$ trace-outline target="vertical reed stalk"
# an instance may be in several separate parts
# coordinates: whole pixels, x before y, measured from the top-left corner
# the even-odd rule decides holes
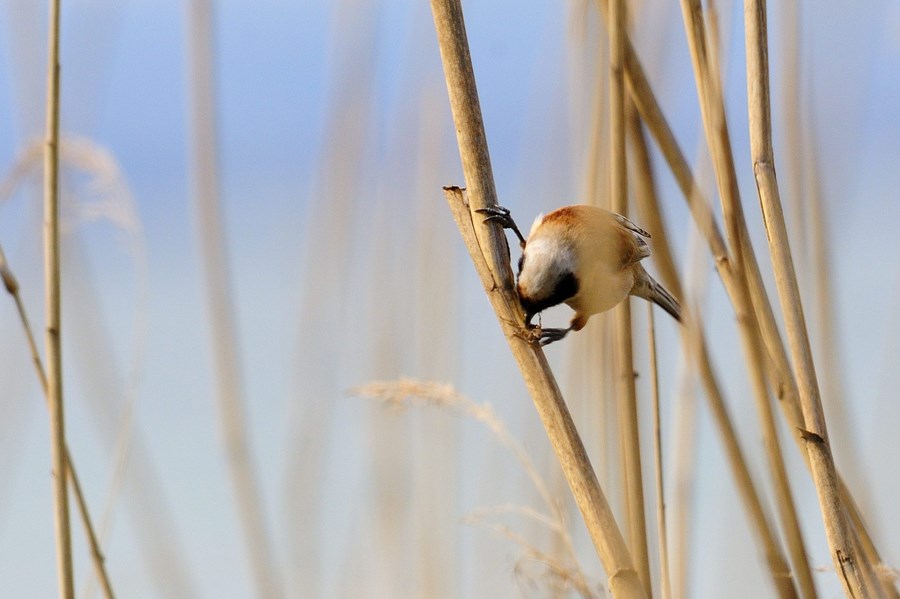
[[[648,128],[654,137],[687,202],[697,226],[706,239],[713,256],[717,270],[733,304],[737,303],[737,292],[723,237],[716,224],[708,205],[695,180],[685,157],[661,109],[630,40],[626,40],[626,79],[631,97]],[[756,260],[748,260],[748,282],[764,343],[774,367],[767,372],[785,418],[795,433],[793,437],[802,450],[802,457],[811,469],[805,441],[800,433],[803,428],[803,416],[799,401],[799,395],[787,354]],[[872,563],[883,562],[872,540],[857,507],[850,512],[864,548]],[[847,505],[856,505],[848,486],[840,480],[840,492]],[[900,599],[900,594],[893,585],[888,585],[886,590],[892,599]],[[745,254],[752,255],[749,239],[743,238]],[[597,0],[601,10],[607,10],[604,1]],[[679,292],[666,281],[667,286],[680,298]],[[656,242],[655,251],[661,245]]]
[[[214,359],[217,401],[221,428],[241,525],[257,593],[261,597],[271,598],[283,595],[275,568],[275,563],[256,472],[245,423],[236,329],[226,254],[226,245],[219,202],[213,56],[212,6],[210,0],[193,0],[189,10],[189,73],[191,84],[191,123],[193,130],[193,195],[204,264]]]
[[[618,304],[615,310],[616,368],[616,382],[619,425],[618,429],[622,462],[629,547],[648,597],[652,596],[647,539],[636,391],[635,387],[631,312],[630,299]],[[628,214],[624,71],[624,53],[626,10],[625,0],[610,0],[610,73],[610,186],[611,210],[624,216]]]
[[[784,581],[789,573],[777,543],[775,533],[766,514],[743,453],[737,439],[737,433],[727,410],[721,388],[714,371],[700,320],[693,317],[690,308],[685,306],[685,326],[678,328],[682,335],[682,342],[692,363],[696,367],[724,446],[735,481],[754,531],[764,551],[776,586],[786,592]],[[642,222],[646,224],[653,236],[654,255],[664,284],[678,297],[684,298],[683,287],[675,265],[659,209],[659,203],[652,183],[653,177],[649,155],[637,115],[633,114],[629,121],[629,132],[634,150],[636,167],[638,172],[635,197]]]
[[[591,465],[587,454],[541,348],[524,325],[523,314],[515,292],[506,239],[501,228],[492,224],[473,221],[472,210],[498,204],[461,7],[459,0],[432,0],[431,4],[457,137],[463,171],[470,192],[468,201],[462,190],[448,187],[445,192],[453,214],[514,357],[517,362],[599,556],[607,573],[612,596],[618,598],[642,598],[646,596],[626,545]]]
[[[590,411],[586,421],[595,423],[589,435],[585,433],[586,443],[597,448],[595,467],[601,483],[610,483],[618,473],[615,468],[621,467],[621,461],[616,461],[612,441],[616,441],[617,411],[614,407],[615,365],[612,359],[612,330],[614,323],[610,318],[595,319],[585,334],[570,341],[574,359],[570,361],[570,377],[580,382],[569,389],[577,389],[588,399],[585,405]],[[592,44],[589,36],[585,35],[586,51],[595,62],[583,71],[585,75],[593,74],[592,98],[587,133],[587,148],[584,171],[584,197],[587,204],[609,209],[610,194],[608,141],[609,137],[609,78],[597,65],[607,64],[609,47],[601,39]],[[588,14],[589,6],[584,6],[581,23]]]
[[[701,323],[688,314],[685,318],[686,326],[682,330],[683,341],[693,361],[698,368],[712,412],[722,437],[732,470],[749,517],[754,523],[753,528],[764,551],[774,584],[782,597],[795,597],[796,592],[790,579],[788,566],[783,556],[776,536],[767,517],[737,438],[736,432],[722,397],[721,389],[715,377],[702,331]],[[689,203],[701,230],[710,233],[709,240],[719,240],[709,208],[701,199],[698,188],[694,185],[690,170],[684,161],[680,179],[692,183],[685,196],[693,199]],[[637,149],[638,161],[645,173],[649,173],[649,160],[646,150],[641,151],[643,136],[638,121],[633,117],[630,129],[634,145]],[[656,214],[651,214],[652,222],[658,225],[657,231],[663,229],[652,187],[638,195],[646,205],[654,205]],[[665,269],[670,280],[667,284],[678,297],[684,297],[673,264],[668,264]],[[732,270],[724,268],[729,263],[723,242],[714,252],[720,251],[722,258],[716,260],[721,272],[728,272],[727,279],[732,281]],[[642,92],[635,97],[635,104],[655,105],[647,100],[653,95],[643,77]],[[677,148],[673,137],[669,147],[671,154],[684,157]],[[657,105],[655,123],[666,125]],[[665,249],[666,259],[671,261],[671,252]],[[697,332],[689,335],[689,329],[697,327]],[[600,6],[603,10],[606,6],[602,1]],[[638,66],[636,59],[631,63]]]
[[[659,384],[655,327],[653,305],[647,302],[648,334],[648,341],[652,398],[654,465],[655,479],[657,491],[656,500],[657,530],[659,550],[660,578],[660,595],[662,599],[671,599],[672,595],[669,568],[667,527],[666,518],[662,450],[662,441],[659,392]]]
[[[770,470],[778,498],[777,507],[788,548],[804,597],[814,597],[815,593],[799,525],[774,421],[766,383],[765,362],[762,352],[755,312],[746,275],[748,265],[755,262],[744,220],[725,114],[720,77],[714,55],[708,51],[703,16],[699,0],[682,0],[682,9],[692,58],[707,142],[712,153],[729,243],[734,259],[732,266],[735,307],[743,347],[748,360],[751,382],[761,423]],[[784,593],[797,594],[791,581],[775,581],[781,584]],[[778,562],[772,567],[781,567]]]
[[[807,261],[813,273],[813,288],[816,300],[814,313],[820,329],[819,333],[823,376],[821,382],[822,396],[831,413],[830,426],[832,433],[837,429],[837,437],[845,440],[843,460],[851,470],[859,471],[860,459],[851,442],[852,436],[846,416],[846,396],[842,379],[839,356],[840,346],[835,328],[836,317],[830,275],[830,245],[826,243],[827,226],[822,204],[821,180],[812,110],[801,111],[799,73],[801,28],[798,2],[785,2],[783,6],[783,15],[788,39],[785,45],[784,90],[785,101],[784,120],[787,124],[788,168],[795,176],[787,179],[796,181],[793,192],[794,221],[802,220],[800,215],[808,203],[808,218],[801,217],[809,228],[808,248],[812,259]],[[856,503],[838,474],[841,495],[860,540],[860,546],[870,564],[878,564],[883,562],[864,524]],[[900,599],[900,594],[892,580],[876,576],[878,583],[890,599]],[[798,238],[801,246],[805,245],[806,226],[796,226],[792,231],[801,234]],[[802,255],[798,262],[804,264]],[[806,119],[799,117],[802,111]]]
[[[801,131],[804,120],[801,110],[800,89],[803,79],[800,69],[800,49],[802,34],[799,19],[800,2],[791,1],[781,3],[780,9],[783,32],[781,36],[782,62],[780,69],[783,129],[786,152],[785,162],[789,175],[784,183],[790,200],[790,235],[794,242],[794,254],[796,262],[801,268],[810,266],[810,253],[816,251],[811,236],[807,234],[810,224],[807,219],[812,215],[807,213],[806,199],[811,196],[806,188],[806,181],[803,176],[806,156],[809,147],[804,146]]]
[[[752,163],[768,238],[771,257],[799,392],[804,421],[804,434],[827,537],[836,570],[848,597],[869,597],[866,571],[872,567],[858,552],[846,517],[839,491],[839,483],[831,452],[812,356],[777,183],[771,134],[766,11],[765,4],[757,0],[745,0],[745,32],[747,63],[748,104]]]
[[[768,364],[764,355],[761,338],[745,272],[750,261],[756,261],[748,242],[742,216],[736,216],[735,229],[729,228],[729,236],[738,235],[743,240],[734,252],[736,267],[732,270],[737,298],[743,298],[743,302],[735,302],[743,348],[749,367],[751,383],[761,427],[772,485],[776,498],[776,506],[797,585],[801,596],[807,599],[813,599],[817,596],[795,505],[778,435],[767,384],[766,368]],[[710,0],[704,21],[708,38],[708,89],[710,110],[719,110],[722,100],[721,71],[719,65],[719,38],[718,19],[715,3]],[[735,182],[731,189],[738,190],[729,146],[722,154],[731,166],[725,170]],[[723,108],[721,112],[721,127],[724,132],[719,138],[728,141]],[[731,199],[740,207],[739,197]],[[745,312],[745,318],[740,317],[741,310]]]
[[[51,0],[50,7],[46,116],[46,138],[44,154],[44,233],[46,332],[45,338],[48,372],[48,399],[50,418],[54,506],[59,592],[61,598],[70,599],[74,598],[74,585],[66,469],[65,438],[61,353],[61,308],[59,234],[59,158],[60,68],[59,56],[60,38],[60,0]]]

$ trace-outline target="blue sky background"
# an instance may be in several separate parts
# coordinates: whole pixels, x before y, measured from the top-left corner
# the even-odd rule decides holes
[[[449,470],[451,497],[434,534],[448,540],[448,597],[541,596],[514,581],[515,547],[459,520],[477,506],[534,501],[522,475],[476,423],[414,413],[393,417],[345,390],[372,379],[408,376],[449,381],[478,402],[488,402],[548,472],[556,472],[547,443],[444,207],[439,186],[462,182],[430,12],[424,2],[305,2],[228,0],[214,4],[221,199],[225,218],[247,419],[279,571],[290,596],[410,596],[416,584],[403,563],[420,548],[408,523],[399,554],[382,547],[370,512],[386,485],[371,462],[373,447],[384,445],[407,457],[399,465],[400,512],[413,511],[418,492],[408,468]],[[148,523],[168,514],[174,529],[154,527],[185,558],[186,588],[199,597],[251,597],[253,588],[235,512],[219,429],[197,224],[190,196],[186,3],[161,0],[63,2],[62,133],[89,140],[114,158],[134,203],[118,198],[116,214],[136,217],[127,233],[102,220],[68,219],[64,243],[64,345],[69,438],[93,512],[102,514],[114,476],[112,453],[127,405],[135,407],[130,469],[142,470],[145,487],[125,485],[116,499],[106,550],[113,583],[121,597],[169,597],[151,577],[128,509],[145,510]],[[835,450],[859,494],[888,564],[900,566],[897,457],[900,272],[900,76],[900,8],[881,0],[861,6],[803,2],[803,111],[815,128],[838,319],[838,350],[846,394]],[[581,2],[519,4],[505,0],[464,6],[499,196],[526,226],[537,212],[583,200],[591,62],[577,40],[585,12]],[[51,597],[55,591],[47,419],[11,300],[0,304],[0,597]],[[698,398],[696,524],[691,555],[691,597],[760,597],[769,591],[702,399]],[[46,13],[40,2],[6,0],[0,8],[0,173],[6,173],[26,146],[42,134]],[[703,139],[678,4],[648,1],[636,26],[635,41],[676,134],[690,158]],[[0,240],[19,279],[36,331],[42,325],[39,180],[33,177],[0,207]],[[744,201],[761,264],[770,270],[748,157],[741,10],[723,6],[727,105]],[[713,276],[707,304],[710,335],[736,423],[756,427],[729,303]],[[290,480],[303,460],[297,435],[312,414],[325,414],[315,505],[314,538],[298,539]],[[813,487],[784,437],[814,565],[830,568]],[[685,264],[690,226],[681,196],[657,155],[661,197],[677,241],[676,256]],[[660,324],[667,434],[683,406],[674,403],[680,351],[673,327]],[[780,9],[770,5],[775,128],[781,130]],[[326,237],[324,223],[339,194],[347,194],[350,228]],[[428,293],[447,306],[446,320],[425,326],[413,316]],[[576,361],[579,342],[570,340],[548,351],[562,379]],[[459,444],[435,463],[428,432],[448,429]],[[84,175],[68,174],[65,188],[82,202],[99,196]],[[603,574],[582,533],[576,531],[582,565],[599,581]],[[79,527],[74,524],[78,588],[90,570]],[[760,481],[765,477],[756,432],[744,438]],[[839,592],[830,572],[816,574],[824,597]],[[423,269],[420,262],[424,238],[439,256]],[[784,139],[776,139],[780,180],[786,182]],[[433,366],[415,347],[441,344]],[[304,566],[318,572],[318,595],[308,588]],[[316,565],[297,565],[312,552]],[[547,320],[568,318],[562,309]]]

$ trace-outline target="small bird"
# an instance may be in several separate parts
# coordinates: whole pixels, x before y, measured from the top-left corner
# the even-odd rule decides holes
[[[485,220],[497,222],[505,228],[512,229],[519,239],[522,252],[518,265],[517,290],[525,315],[526,325],[530,327],[533,316],[550,307],[566,302],[575,312],[569,327],[564,329],[541,329],[539,342],[544,345],[560,340],[570,331],[579,331],[585,326],[590,316],[611,309],[631,295],[641,297],[658,305],[680,322],[681,310],[679,303],[667,290],[647,273],[639,261],[651,255],[645,239],[651,235],[622,216],[600,208],[586,205],[573,205],[560,208],[546,215],[538,215],[526,241],[506,208],[498,206],[477,211],[487,215]]]

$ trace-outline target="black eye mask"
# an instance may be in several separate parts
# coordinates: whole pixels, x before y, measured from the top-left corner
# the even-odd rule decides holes
[[[560,304],[573,297],[578,293],[579,287],[579,283],[573,272],[567,271],[556,282],[552,292],[549,296],[542,298],[525,298],[520,296],[520,301],[526,313],[526,323],[530,324],[533,317],[538,313],[553,306]]]

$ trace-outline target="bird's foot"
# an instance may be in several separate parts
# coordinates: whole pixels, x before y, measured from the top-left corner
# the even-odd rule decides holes
[[[563,339],[571,329],[569,328],[543,328],[541,329],[536,329],[538,341],[542,347]]]
[[[496,222],[501,225],[504,229],[511,229],[516,235],[520,242],[520,246],[524,248],[526,241],[517,226],[508,209],[502,206],[496,205],[479,209],[475,211],[486,216],[483,222]]]
[[[495,220],[507,227],[512,223],[512,220],[509,209],[499,205],[495,205],[475,210],[478,213],[487,215],[485,221]]]

